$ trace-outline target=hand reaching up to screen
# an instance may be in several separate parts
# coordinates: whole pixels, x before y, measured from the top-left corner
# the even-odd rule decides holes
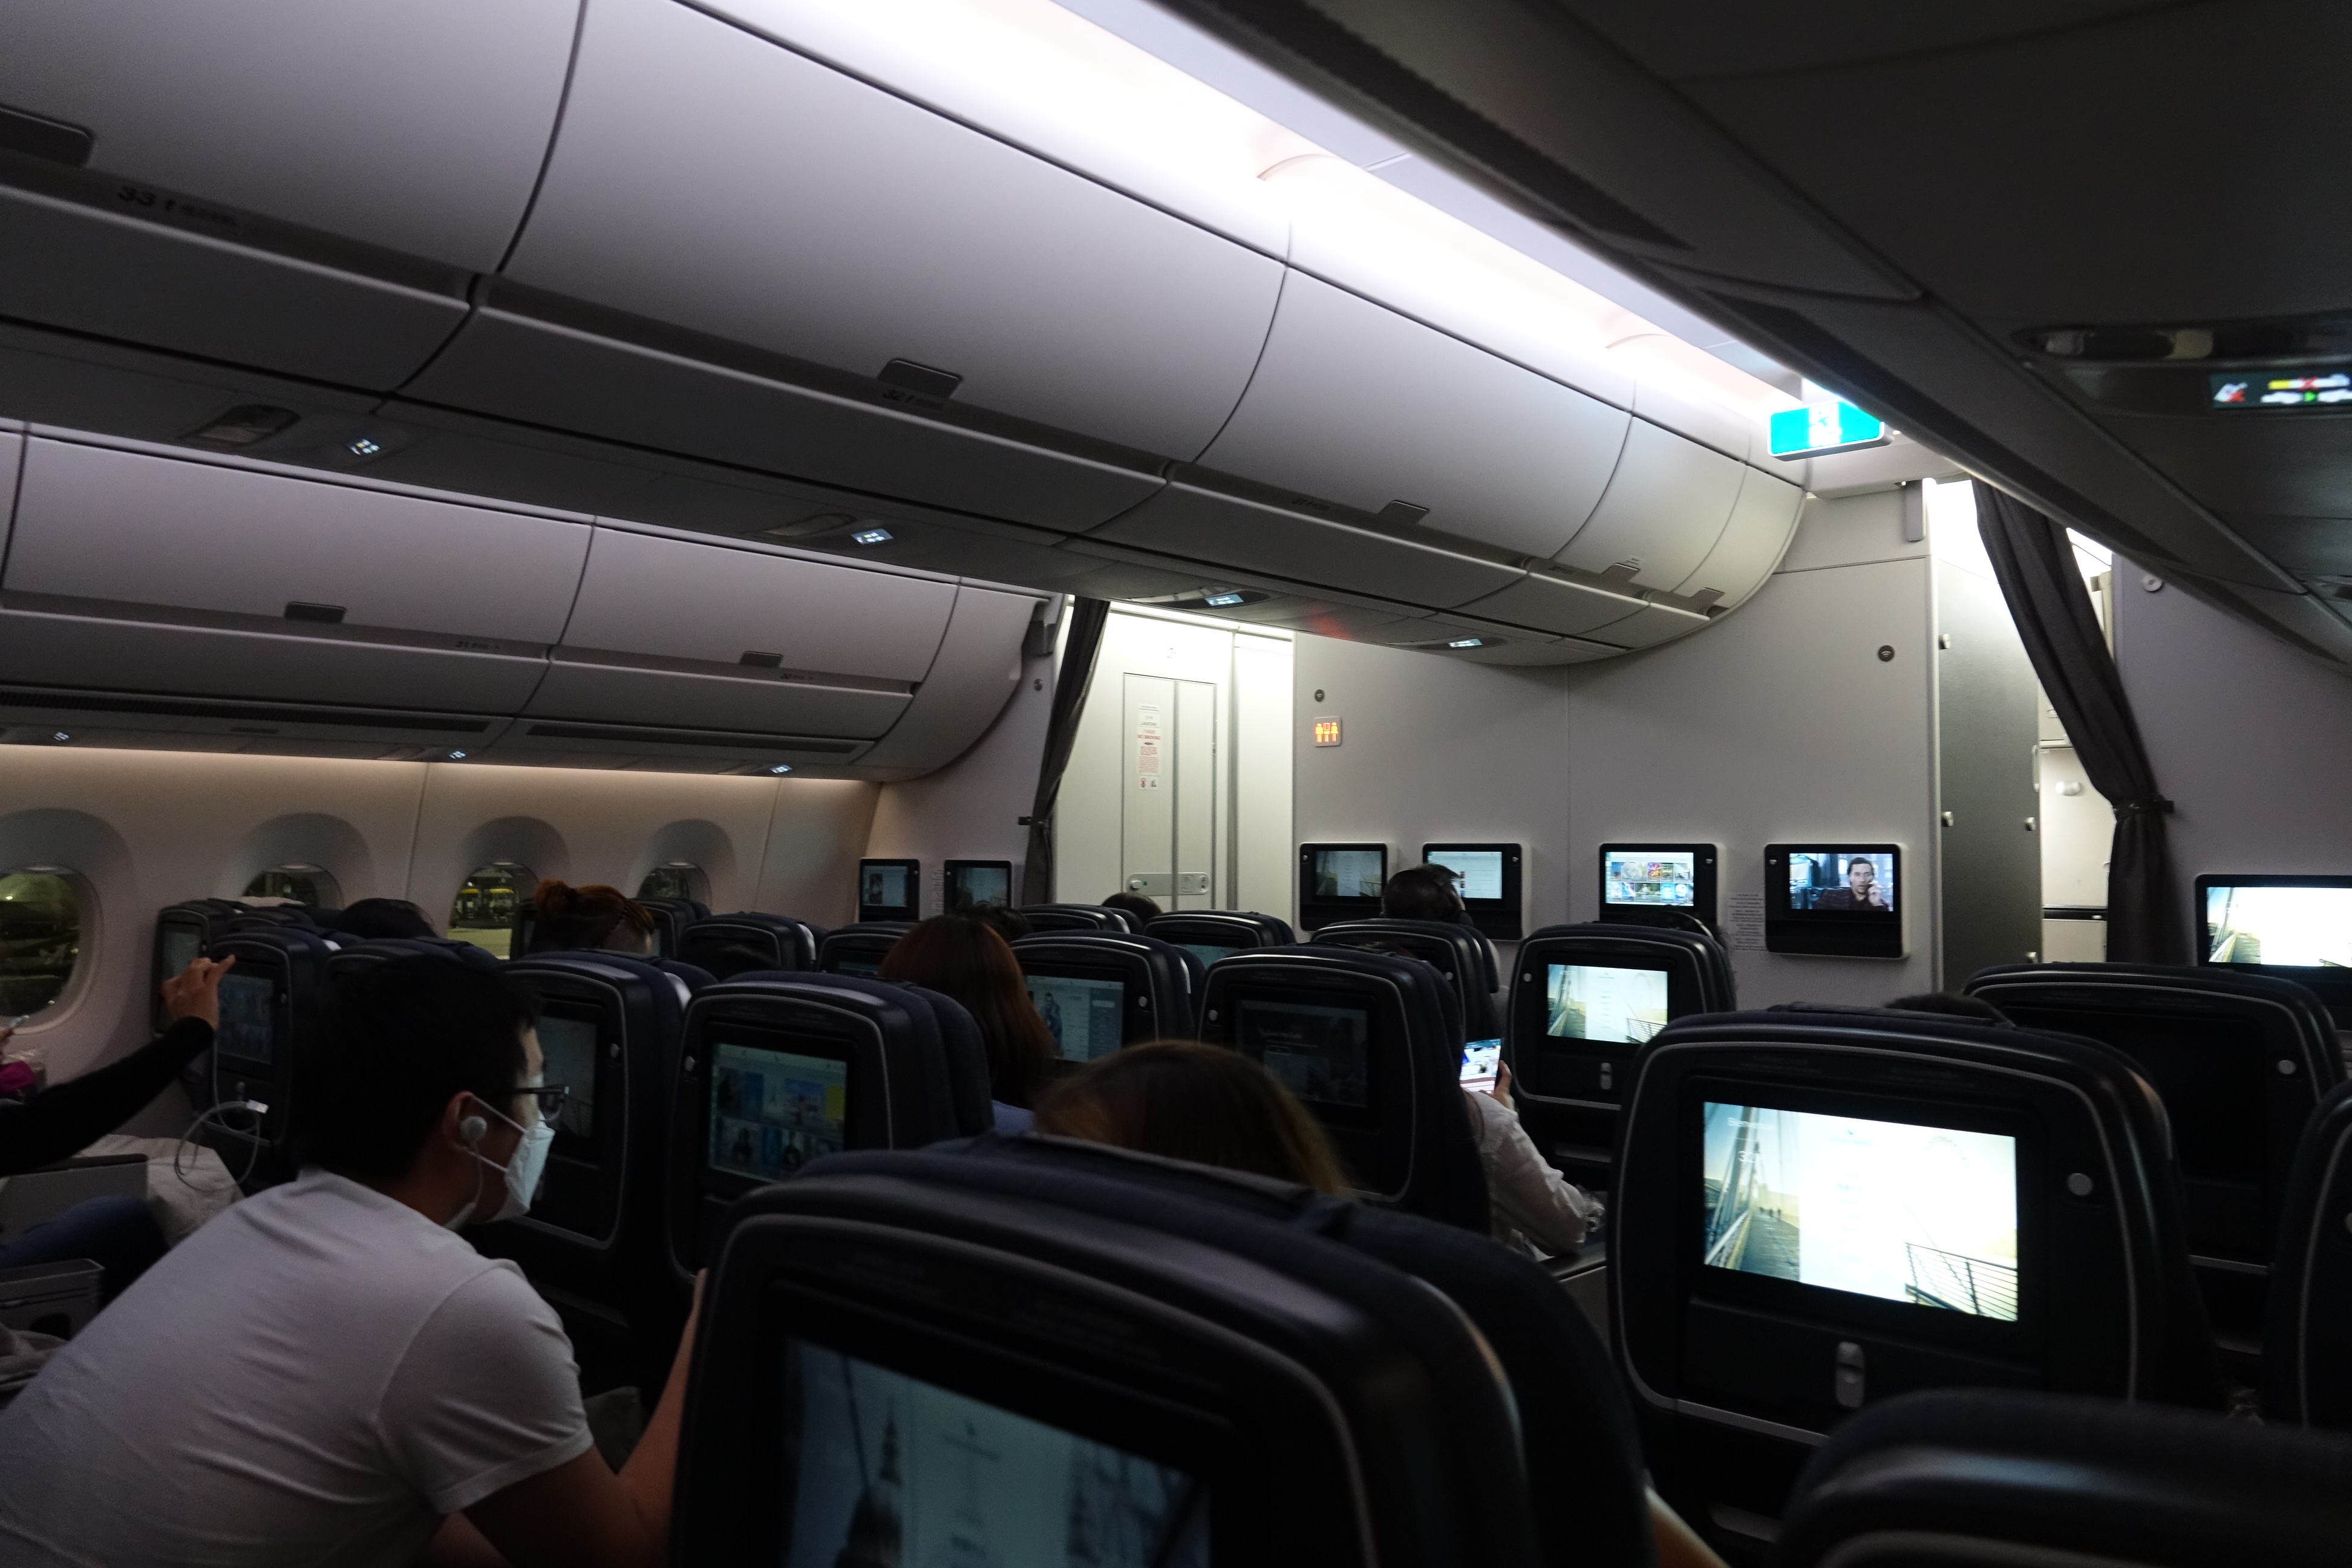
[[[165,1011],[174,1022],[195,1016],[216,1029],[219,1025],[218,992],[220,980],[236,963],[234,957],[215,962],[200,956],[191,961],[185,971],[164,981],[162,991]]]

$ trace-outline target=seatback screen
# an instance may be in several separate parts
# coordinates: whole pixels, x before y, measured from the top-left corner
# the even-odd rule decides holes
[[[1505,897],[1503,880],[1503,853],[1498,850],[1447,850],[1437,863],[1456,874],[1458,892],[1465,900],[1499,900]]]
[[[268,974],[230,973],[220,980],[218,997],[220,1022],[215,1046],[219,1055],[267,1066],[274,1065],[277,1025],[276,984]]]
[[[1644,1043],[1664,1026],[1669,1017],[1669,975],[1663,970],[1559,963],[1548,964],[1546,989],[1546,1033],[1550,1037],[1625,1044]]]
[[[1995,1320],[2016,1321],[2019,1297],[2016,1140],[2004,1134],[1707,1100],[1701,1145],[1705,1264],[1715,1268]]]
[[[1244,996],[1234,1005],[1234,1029],[1237,1045],[1264,1062],[1265,1067],[1295,1095],[1307,1103],[1362,1110],[1370,1105],[1370,1016],[1364,1008]]]
[[[1788,858],[1788,907],[1790,913],[1892,914],[1897,908],[1895,856],[1880,852],[1852,852],[1832,848],[1791,849]]]
[[[1117,1051],[1124,1041],[1125,985],[1118,980],[1034,974],[1025,975],[1030,998],[1055,1040],[1060,1056],[1066,1060],[1085,1063]]]
[[[1324,848],[1314,852],[1315,897],[1329,899],[1380,899],[1385,877],[1385,853],[1379,849],[1344,849]]]
[[[835,972],[845,974],[872,977],[878,974],[880,962],[879,958],[862,958],[851,956],[844,956],[835,960],[833,966]]]
[[[1697,856],[1696,852],[1654,850],[1625,855],[1611,854],[1604,858],[1602,901],[1612,906],[1694,909],[1696,899]]]
[[[845,1148],[848,1067],[846,1062],[717,1040],[713,1045],[714,1082],[709,1164],[713,1169],[764,1181],[780,1180],[810,1161]]]
[[[2207,963],[2352,969],[2352,887],[2270,885],[2219,886],[2206,888]]]
[[[1234,946],[1188,942],[1176,944],[1201,960],[1205,964],[1211,964],[1243,949]]]
[[[173,922],[162,927],[161,961],[163,974],[167,977],[180,973],[204,952],[205,942],[204,931],[200,928]]]
[[[794,1339],[784,1349],[787,1489],[793,1500],[782,1568],[838,1568],[844,1564],[1087,1564],[1091,1568],[1207,1568],[1213,1558],[1209,1489],[1185,1472],[829,1349]]]
[[[593,1137],[596,1077],[599,1058],[600,1030],[596,1021],[546,1014],[537,1019],[536,1033],[542,1057],[542,1082],[568,1090],[554,1131],[585,1139]]]

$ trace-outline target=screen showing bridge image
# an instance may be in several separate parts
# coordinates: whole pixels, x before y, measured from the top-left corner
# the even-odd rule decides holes
[[[910,1376],[796,1339],[786,1345],[787,1474],[782,1479],[792,1507],[781,1557],[783,1568],[840,1568],[844,1565],[1087,1564],[1093,1568],[1207,1568],[1213,1557],[1209,1489],[1186,1472]]]
[[[2206,888],[2207,963],[2320,968],[2352,968],[2352,887],[2269,885],[2221,886]]]
[[[1696,854],[1689,851],[1645,851],[1634,854],[1606,856],[1603,875],[1603,902],[1613,906],[1690,909],[1696,905]]]
[[[1550,1037],[1634,1045],[1648,1040],[1668,1022],[1669,975],[1662,970],[1549,963],[1546,982],[1547,1033]]]
[[[1710,1101],[1703,1106],[1704,1262],[1712,1267],[2001,1321],[2018,1318],[2016,1140],[2004,1134]]]

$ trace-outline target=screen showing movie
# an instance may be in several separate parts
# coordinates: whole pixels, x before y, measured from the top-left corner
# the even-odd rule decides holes
[[[1315,896],[1318,899],[1380,899],[1385,877],[1385,853],[1379,849],[1326,849],[1315,851]]]
[[[1790,912],[1892,914],[1896,907],[1895,857],[1887,852],[1866,853],[1826,848],[1791,851],[1788,859]]]
[[[1063,1059],[1085,1063],[1117,1051],[1123,1042],[1125,987],[1121,981],[1093,978],[1027,974],[1025,979],[1032,1003],[1044,1019]]]
[[[275,983],[269,975],[230,973],[221,979],[218,991],[219,1026],[216,1035],[216,1051],[222,1056],[266,1066],[274,1064],[277,1013]]]
[[[1445,850],[1433,857],[1432,863],[1442,865],[1458,877],[1457,890],[1465,900],[1495,900],[1504,898],[1503,875],[1503,852],[1498,850]]]
[[[1645,851],[1630,854],[1610,854],[1604,858],[1603,901],[1612,906],[1694,909],[1696,904],[1697,855],[1692,851]]]
[[[2209,886],[2206,890],[2207,963],[2315,968],[2352,969],[2352,887],[2269,885]]]
[[[783,1360],[790,1529],[782,1554],[782,1568],[840,1568],[844,1565],[1086,1565],[1089,1568],[1208,1568],[1213,1559],[1209,1489],[1182,1471],[808,1342],[788,1341]]]
[[[540,1016],[535,1028],[542,1057],[542,1083],[568,1091],[553,1130],[582,1138],[593,1137],[596,1069],[599,1055],[599,1027],[594,1020],[566,1017],[550,1014]]]
[[[1645,1043],[1668,1023],[1669,975],[1663,970],[1551,963],[1548,967],[1546,988],[1547,1016],[1546,1032],[1550,1037],[1622,1044]]]
[[[1008,906],[1010,902],[1010,868],[1003,863],[959,867],[953,873],[948,889],[948,902],[951,911],[963,911],[984,905]]]
[[[1202,943],[1179,943],[1176,944],[1200,960],[1204,965],[1213,963],[1242,949],[1237,947]]]
[[[167,977],[181,973],[203,952],[205,945],[204,932],[200,928],[174,923],[163,926],[161,943],[163,973]]]
[[[1705,1262],[1711,1267],[1974,1316],[2012,1321],[2018,1317],[2019,1275],[2015,1139],[2003,1134],[1711,1101],[1705,1103],[1702,1147]]]
[[[1244,998],[1234,1007],[1237,1044],[1260,1058],[1269,1072],[1303,1101],[1360,1110],[1370,1104],[1370,1014],[1360,1008],[1261,998]]]
[[[903,865],[869,865],[862,868],[860,903],[870,907],[904,908],[911,905],[908,868]]]
[[[714,1098],[709,1163],[713,1169],[763,1181],[781,1180],[812,1160],[845,1147],[846,1062],[721,1041],[713,1043]]]

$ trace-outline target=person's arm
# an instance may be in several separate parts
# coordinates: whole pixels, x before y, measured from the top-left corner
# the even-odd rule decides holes
[[[162,1093],[192,1061],[212,1044],[218,1019],[217,984],[235,959],[216,963],[200,958],[163,984],[165,1006],[174,1022],[161,1036],[123,1059],[47,1089],[20,1106],[0,1106],[0,1176],[16,1174],[66,1159],[122,1124]]]
[[[1572,1253],[1580,1247],[1601,1211],[1601,1204],[1567,1182],[1543,1158],[1502,1096],[1508,1093],[1507,1080],[1498,1079],[1499,1096],[1472,1092],[1468,1095],[1483,1125],[1482,1143],[1492,1141],[1490,1198],[1496,1216],[1551,1253]]]
[[[695,1302],[663,1392],[630,1458],[616,1474],[593,1448],[541,1474],[513,1484],[446,1519],[421,1563],[437,1568],[653,1568],[667,1561],[677,1447],[703,1281],[697,1278]]]
[[[1724,1562],[1654,1489],[1646,1492],[1650,1513],[1654,1547],[1659,1568],[1727,1568]]]

